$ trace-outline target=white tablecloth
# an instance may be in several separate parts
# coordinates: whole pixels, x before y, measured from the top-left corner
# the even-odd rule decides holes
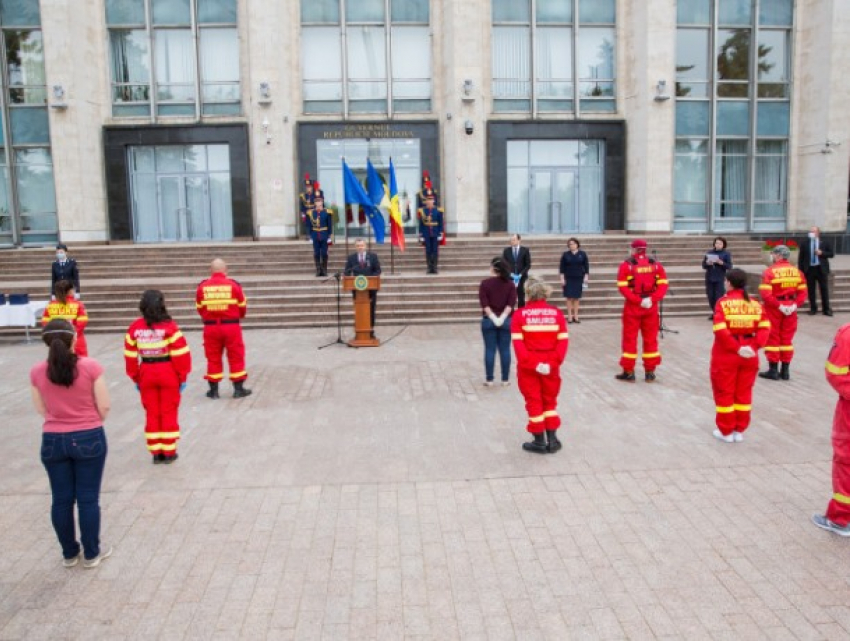
[[[5,305],[0,305],[0,327],[8,327],[12,326],[27,327],[34,327],[38,325],[42,314],[49,301],[31,301],[27,304],[23,305],[12,305],[7,302]]]

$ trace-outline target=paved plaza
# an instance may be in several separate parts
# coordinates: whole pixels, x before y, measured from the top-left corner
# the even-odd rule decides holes
[[[336,338],[334,330],[246,331],[251,398],[211,400],[204,398],[202,336],[188,332],[195,367],[183,399],[180,460],[172,466],[153,466],[145,449],[139,396],[123,372],[122,336],[90,335],[90,353],[105,365],[114,407],[106,425],[110,446],[102,498],[102,540],[115,546],[114,556],[94,570],[64,569],[49,517],[50,497],[46,475],[39,461],[40,422],[29,404],[28,370],[47,351],[39,342],[0,344],[0,373],[5,459],[0,497],[0,638],[430,639],[838,639],[850,636],[850,541],[817,529],[808,520],[825,509],[830,493],[830,430],[836,397],[825,381],[822,368],[835,331],[848,317],[801,316],[791,382],[757,381],[752,426],[741,444],[723,444],[712,438],[714,406],[707,377],[712,325],[705,317],[669,319],[679,335],[666,335],[657,385],[618,383],[619,322],[610,320],[572,325],[561,399],[563,451],[543,457],[521,451],[526,413],[513,376],[511,388],[483,388],[483,348],[478,326],[379,327],[380,349],[316,348]]]

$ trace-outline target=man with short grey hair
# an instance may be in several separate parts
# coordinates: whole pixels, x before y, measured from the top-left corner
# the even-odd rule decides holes
[[[810,308],[809,314],[814,315],[818,312],[817,297],[817,290],[820,289],[822,304],[823,314],[831,317],[833,313],[830,307],[828,281],[830,269],[829,259],[835,256],[830,243],[826,240],[821,238],[820,228],[812,225],[807,239],[801,243],[798,261],[798,267],[805,275],[808,285],[808,293]]]

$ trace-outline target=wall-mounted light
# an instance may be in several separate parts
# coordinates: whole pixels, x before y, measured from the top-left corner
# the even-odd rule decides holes
[[[271,104],[271,91],[270,84],[265,81],[259,83],[259,96],[258,104],[265,105]]]
[[[462,86],[462,100],[469,102],[476,100],[473,94],[474,90],[474,85],[473,80],[469,79],[465,79]]]
[[[474,124],[472,120],[466,120],[464,124],[464,128],[467,135],[472,135],[474,132]]]
[[[67,109],[68,106],[65,100],[66,94],[64,87],[61,85],[57,84],[52,86],[52,93],[53,99],[50,105],[52,108],[62,110]]]
[[[667,93],[667,81],[662,79],[663,80],[659,80],[656,86],[656,94],[653,99],[657,102],[662,102],[670,100],[671,96]]]
[[[268,119],[264,118],[261,124],[261,126],[265,136],[266,145],[270,145],[272,141],[272,136],[270,132],[270,123]]]

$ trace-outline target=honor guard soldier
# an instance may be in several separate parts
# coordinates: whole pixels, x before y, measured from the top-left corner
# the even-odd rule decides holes
[[[425,201],[425,191],[430,190],[434,197],[434,202],[435,206],[439,206],[439,195],[436,189],[434,189],[431,181],[429,171],[422,171],[422,186],[416,195],[416,206],[417,210],[423,208]]]
[[[439,246],[444,242],[444,214],[443,210],[435,206],[435,195],[432,189],[427,188],[423,190],[424,206],[418,210],[419,228],[419,241],[424,245],[427,265],[427,274],[438,274]]]
[[[304,180],[304,192],[299,194],[300,208],[300,213],[302,224],[304,228],[305,235],[309,240],[310,234],[310,230],[308,222],[308,217],[314,208],[314,184],[310,177],[309,173],[306,173]]]
[[[313,197],[314,203],[314,209],[308,215],[308,223],[310,231],[310,237],[313,244],[314,260],[317,277],[327,276],[328,246],[332,244],[333,222],[332,213],[325,208],[323,192],[316,183]]]
[[[793,356],[793,339],[797,329],[798,319],[797,309],[807,300],[807,285],[805,277],[800,270],[789,263],[790,251],[785,245],[777,245],[772,251],[773,264],[763,272],[762,282],[759,287],[759,293],[771,324],[770,334],[765,350],[769,370],[759,373],[759,377],[771,380],[790,380],[790,366]]]
[[[71,282],[67,280],[59,280],[54,287],[54,299],[45,307],[42,318],[42,325],[46,326],[52,319],[61,319],[66,320],[72,324],[76,332],[76,338],[74,353],[78,356],[88,356],[87,345],[84,334],[84,330],[88,322],[87,312],[83,303],[75,298],[75,292]]]
[[[196,294],[196,307],[203,321],[204,327],[204,349],[207,361],[207,371],[205,378],[209,384],[209,390],[206,395],[213,400],[219,398],[219,383],[223,378],[223,351],[227,353],[229,376],[234,388],[233,398],[242,398],[251,394],[251,390],[244,387],[244,382],[248,377],[245,367],[245,349],[240,322],[247,314],[247,301],[240,284],[226,275],[226,263],[221,259],[215,259],[211,265],[211,277],[199,284]]]
[[[623,371],[614,378],[628,382],[635,382],[634,371],[638,355],[637,350],[638,333],[642,335],[643,349],[643,361],[646,382],[653,383],[656,379],[655,371],[661,360],[658,344],[660,321],[658,305],[666,294],[668,287],[667,275],[662,265],[653,259],[647,257],[647,242],[642,239],[637,239],[631,243],[632,256],[620,265],[617,278],[617,285],[621,294],[625,300],[622,316],[622,352],[620,363]]]

